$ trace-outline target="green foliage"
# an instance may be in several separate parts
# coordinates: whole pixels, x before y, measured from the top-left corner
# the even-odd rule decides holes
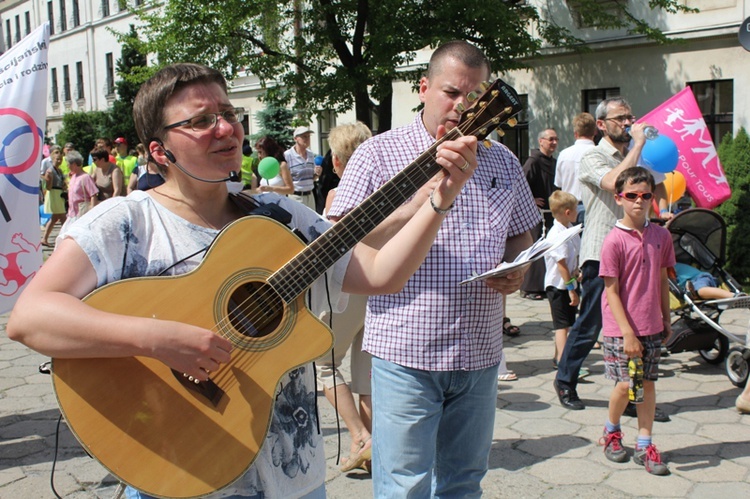
[[[63,125],[56,137],[57,143],[61,145],[69,142],[73,143],[75,147],[83,156],[86,162],[88,158],[88,154],[93,148],[98,137],[109,136],[109,132],[111,125],[111,115],[109,111],[73,112],[68,112],[63,115]]]
[[[116,68],[118,79],[115,85],[118,99],[114,101],[111,111],[114,125],[110,137],[126,137],[131,148],[139,142],[132,115],[133,104],[141,83],[134,77],[141,74],[137,71],[147,66],[147,58],[141,51],[143,46],[138,37],[134,25],[130,25],[130,30],[127,36],[121,38],[122,46],[121,57],[116,64]]]
[[[130,24],[130,32],[126,35],[120,35],[119,39],[122,44],[122,54],[116,65],[118,79],[115,85],[118,98],[113,102],[112,108],[106,111],[82,112],[68,112],[63,115],[63,126],[57,136],[58,143],[72,142],[86,159],[97,138],[102,137],[108,137],[113,140],[118,137],[125,137],[130,147],[134,147],[139,141],[136,133],[132,115],[133,102],[142,82],[154,71],[146,69],[147,62],[146,57],[141,51],[144,45],[138,38],[134,26]]]
[[[272,102],[268,102],[266,108],[256,113],[256,120],[259,126],[259,132],[251,136],[251,144],[267,135],[273,138],[285,149],[289,148],[293,143],[293,121],[294,115],[293,111],[281,106],[276,105]]]
[[[727,237],[727,249],[728,271],[740,282],[747,283],[750,278],[750,219],[747,215],[750,211],[750,138],[744,128],[741,128],[733,139],[730,135],[723,137],[718,153],[732,192],[731,198],[722,204],[717,210],[725,220],[728,226]]]
[[[419,66],[397,71],[414,63],[417,51],[427,46],[434,47],[448,40],[465,39],[485,50],[495,73],[524,67],[524,60],[538,56],[544,46],[574,49],[584,44],[567,29],[555,22],[559,15],[570,18],[567,6],[562,12],[546,12],[547,4],[539,8],[524,2],[509,0],[465,0],[461,2],[447,2],[440,0],[380,0],[376,2],[341,0],[280,1],[276,0],[224,0],[218,3],[199,0],[148,0],[137,14],[145,24],[142,30],[149,53],[156,55],[160,64],[184,61],[200,62],[221,70],[231,79],[246,70],[257,76],[268,90],[267,98],[285,106],[293,106],[304,118],[322,110],[341,112],[355,108],[357,119],[371,126],[371,112],[377,113],[380,131],[391,128],[393,81],[417,81],[425,67]],[[673,12],[691,11],[678,0],[649,0],[647,7],[640,2],[607,2],[604,9],[599,0],[576,0],[575,7],[585,14],[588,27],[603,29],[623,29],[629,33],[639,33],[660,42],[667,40],[658,29],[651,28],[636,12],[651,14],[651,10]]]

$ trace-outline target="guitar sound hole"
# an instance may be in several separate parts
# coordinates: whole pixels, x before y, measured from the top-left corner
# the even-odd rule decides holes
[[[277,293],[268,285],[262,282],[249,282],[237,288],[230,297],[228,305],[228,316],[231,323],[236,330],[248,337],[263,337],[272,333],[279,326],[284,311],[283,302]]]

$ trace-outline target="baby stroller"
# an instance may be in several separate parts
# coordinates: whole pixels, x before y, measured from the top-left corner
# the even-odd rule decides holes
[[[702,300],[677,284],[677,279],[670,278],[673,318],[673,335],[665,346],[668,353],[697,351],[706,362],[717,365],[724,361],[729,379],[736,386],[745,386],[749,372],[750,347],[746,345],[746,337],[738,336],[720,325],[720,315],[727,310],[737,308],[750,309],[750,297],[745,295],[722,299]],[[682,211],[665,225],[671,233],[677,262],[693,266],[699,270],[712,274],[718,285],[738,295],[741,291],[740,284],[722,268],[726,261],[726,223],[718,213],[705,209],[696,208]]]

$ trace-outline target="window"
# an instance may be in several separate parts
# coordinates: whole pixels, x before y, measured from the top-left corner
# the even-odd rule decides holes
[[[25,13],[25,33],[26,35],[30,34],[31,30],[30,13],[31,12],[27,11]]]
[[[15,39],[16,43],[20,41],[22,37],[21,32],[20,15],[16,15],[15,18],[15,24],[16,34]]]
[[[115,93],[114,78],[114,62],[112,53],[108,53],[105,55],[106,59],[106,95],[110,96]]]
[[[13,42],[11,32],[11,21],[8,19],[6,19],[6,28],[5,32],[6,38],[6,45],[5,49],[7,50],[11,48],[13,44]]]
[[[56,68],[51,68],[51,95],[52,103],[54,104],[59,102],[57,70]]]
[[[733,80],[711,80],[713,81],[695,82],[687,82],[694,94],[714,143],[717,147],[723,136],[727,133],[733,134]]]
[[[509,148],[520,161],[522,165],[529,156],[529,119],[527,110],[528,108],[528,94],[521,94],[519,98],[523,110],[516,116],[517,123],[514,128],[504,123],[497,131],[498,140]]]
[[[109,0],[102,0],[101,8],[102,12],[102,17],[108,17],[110,14],[110,9]]]
[[[596,109],[599,103],[608,98],[621,96],[619,87],[611,87],[613,88],[595,89],[582,90],[582,110],[591,114],[596,118]]]
[[[70,82],[69,69],[68,65],[63,65],[63,101],[71,101],[71,91]]]
[[[66,0],[59,0],[60,16],[60,26],[61,32],[67,31],[66,3]]]
[[[81,100],[85,98],[84,89],[84,83],[83,66],[82,62],[76,62],[77,92],[77,100]]]
[[[72,27],[76,27],[80,25],[80,15],[79,0],[72,0]]]
[[[55,33],[54,26],[55,26],[54,19],[54,11],[53,4],[52,0],[48,0],[47,5],[48,19],[50,27],[50,35],[53,35]]]

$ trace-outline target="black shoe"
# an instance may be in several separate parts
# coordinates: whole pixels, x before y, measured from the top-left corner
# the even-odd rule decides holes
[[[560,385],[556,379],[553,384],[556,390],[560,402],[563,407],[573,410],[581,410],[585,409],[585,406],[578,396],[574,389]]]
[[[667,422],[671,421],[670,417],[663,411],[657,407],[655,409],[654,422]],[[637,412],[636,405],[632,403],[628,403],[623,415],[631,417],[637,417]]]

